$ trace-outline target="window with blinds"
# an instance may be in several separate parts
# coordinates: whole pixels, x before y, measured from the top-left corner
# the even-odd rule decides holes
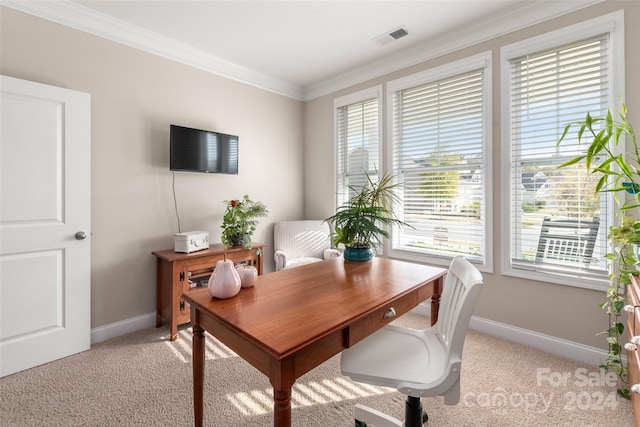
[[[400,217],[411,226],[394,230],[392,246],[395,256],[428,256],[435,262],[447,262],[453,257],[459,254],[485,265],[488,249],[487,234],[491,228],[486,225],[487,189],[487,129],[490,125],[487,74],[488,59],[484,58],[474,68],[461,72],[460,67],[453,65],[435,79],[427,79],[422,83],[396,89],[390,94],[393,100],[393,120],[392,139],[394,172],[402,184],[402,210]]]
[[[613,216],[610,197],[596,194],[595,187],[599,176],[588,174],[583,162],[564,168],[557,167],[582,153],[586,145],[578,143],[574,132],[558,146],[557,142],[567,123],[583,120],[588,111],[593,115],[605,115],[610,105],[612,79],[610,70],[609,33],[596,36],[550,49],[508,58],[509,88],[509,163],[508,178],[510,185],[509,213],[510,219],[510,269],[529,273],[533,272],[581,279],[606,280],[607,266],[605,255],[608,251],[607,234]],[[586,224],[596,218],[600,221],[592,254],[586,258],[578,254],[572,257],[545,257],[541,232],[545,217],[555,220],[566,220]],[[579,249],[586,247],[588,235],[572,229],[555,233],[578,235]]]
[[[337,147],[337,179],[336,198],[337,206],[341,205],[352,196],[354,191],[363,186],[367,181],[367,174],[375,180],[380,169],[378,156],[379,148],[379,116],[378,97],[337,107],[336,112]]]

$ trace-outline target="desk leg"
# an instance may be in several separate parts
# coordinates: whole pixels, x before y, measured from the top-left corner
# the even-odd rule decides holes
[[[291,427],[291,389],[287,390],[274,390],[274,427]]]
[[[272,372],[270,380],[274,390],[274,427],[291,427],[291,400],[292,388],[295,381],[294,374],[295,365],[293,361],[289,359],[279,363],[274,362],[272,366]]]
[[[440,304],[440,300],[443,288],[443,281],[442,277],[438,278],[434,284],[434,293],[431,299],[431,323],[432,327],[438,320],[438,315]]]
[[[170,341],[175,341],[177,338],[177,326],[178,328],[177,321],[174,319],[172,319],[170,323]]]
[[[162,268],[161,261],[158,257],[157,261],[156,272],[156,296],[157,294],[156,301],[156,328],[161,327],[162,325]]]
[[[194,323],[193,328],[192,355],[193,377],[193,382],[194,392],[193,396],[194,400],[194,418],[196,427],[203,427],[203,404],[204,372],[205,350],[205,341],[204,330],[198,325]]]

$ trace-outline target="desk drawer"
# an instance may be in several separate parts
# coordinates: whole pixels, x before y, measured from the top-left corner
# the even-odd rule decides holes
[[[364,338],[370,335],[381,328],[409,311],[420,303],[417,293],[412,293],[399,300],[375,311],[349,327],[346,338],[345,347],[348,348]],[[392,309],[395,314],[392,314]]]

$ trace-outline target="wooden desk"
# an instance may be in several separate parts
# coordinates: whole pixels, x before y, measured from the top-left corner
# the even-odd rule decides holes
[[[375,258],[369,263],[350,263],[338,258],[259,276],[254,288],[243,289],[236,297],[225,300],[210,298],[207,289],[198,289],[182,296],[191,304],[191,321],[193,329],[193,369],[195,426],[203,426],[203,404],[205,345],[204,330],[210,333],[269,378],[274,390],[274,427],[287,427],[291,426],[291,390],[296,379],[416,306],[427,298],[432,297],[431,316],[432,324],[436,322],[445,269],[380,258]],[[396,316],[390,316],[392,307]]]

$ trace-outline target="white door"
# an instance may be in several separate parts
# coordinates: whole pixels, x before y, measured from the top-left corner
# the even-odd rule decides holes
[[[90,347],[90,95],[83,93],[0,75],[1,102],[0,107],[0,377],[86,350]]]

